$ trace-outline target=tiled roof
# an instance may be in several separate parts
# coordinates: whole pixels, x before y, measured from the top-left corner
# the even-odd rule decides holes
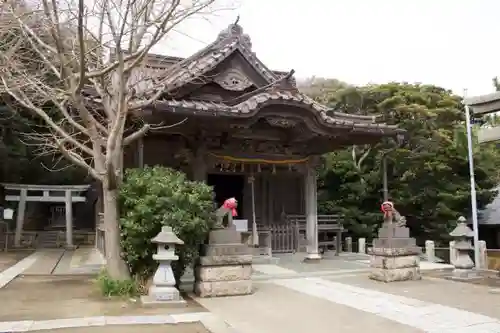
[[[202,82],[207,79],[206,74],[213,70],[233,53],[238,51],[261,76],[267,84],[250,93],[244,94],[232,100],[222,102],[202,100],[184,100],[168,99],[156,101],[153,106],[172,112],[188,112],[198,114],[229,116],[251,116],[266,106],[274,104],[284,104],[308,109],[326,126],[347,128],[357,131],[392,135],[404,132],[396,126],[378,123],[376,117],[341,113],[317,102],[311,98],[299,92],[295,87],[293,72],[279,72],[270,70],[254,54],[249,36],[243,33],[243,29],[238,24],[231,24],[228,28],[221,32],[214,42],[190,57],[183,59],[167,59],[167,67],[162,61],[161,56],[152,55],[147,70],[137,74],[137,83],[142,86],[137,90],[137,95],[146,98],[149,93],[160,87],[167,87],[162,91],[169,93],[191,82]],[[142,96],[141,92],[149,92]],[[169,94],[169,98],[176,94]]]
[[[234,105],[229,105],[226,103],[219,103],[206,101],[186,100],[167,100],[157,101],[155,105],[170,108],[173,112],[177,108],[193,111],[198,113],[205,112],[212,115],[223,115],[242,116],[254,113],[266,106],[275,103],[286,103],[300,107],[305,107],[316,113],[327,125],[336,126],[349,127],[355,129],[363,129],[369,131],[377,130],[394,132],[398,133],[404,131],[393,125],[389,125],[375,122],[375,117],[370,116],[354,115],[338,112],[316,102],[309,97],[299,92],[281,91],[266,91],[253,96],[238,104]]]

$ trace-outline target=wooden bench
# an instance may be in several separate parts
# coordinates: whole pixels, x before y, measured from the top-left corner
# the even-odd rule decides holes
[[[341,222],[341,217],[338,215],[317,215],[318,225],[318,247],[323,251],[327,251],[331,246],[335,247],[335,255],[339,255],[342,249],[342,233],[346,231]],[[307,234],[307,219],[305,215],[290,214],[286,217],[289,222],[296,225],[300,236],[302,236],[302,234],[307,241],[306,232]]]

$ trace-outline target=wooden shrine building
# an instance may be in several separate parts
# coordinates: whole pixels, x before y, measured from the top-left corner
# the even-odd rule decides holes
[[[342,113],[320,104],[303,94],[297,89],[292,71],[287,73],[271,70],[255,56],[249,36],[243,33],[241,26],[234,23],[220,33],[215,41],[190,57],[183,59],[153,55],[148,56],[147,65],[139,77],[165,82],[167,87],[162,96],[154,105],[142,111],[142,116],[150,123],[170,125],[180,123],[176,126],[150,133],[125,153],[124,161],[127,167],[141,167],[145,165],[164,165],[184,171],[195,180],[206,181],[215,188],[217,204],[221,204],[224,199],[235,197],[239,202],[239,217],[253,222],[253,214],[259,226],[283,222],[283,216],[290,214],[304,214],[307,221],[307,242],[308,256],[312,258],[318,257],[317,222],[317,195],[315,167],[319,161],[319,155],[353,144],[368,144],[376,142],[385,136],[395,136],[402,131],[395,126],[377,123],[375,117]],[[251,193],[252,186],[255,190],[253,203]],[[139,91],[148,87],[143,85]],[[254,180],[254,186],[248,184]]]

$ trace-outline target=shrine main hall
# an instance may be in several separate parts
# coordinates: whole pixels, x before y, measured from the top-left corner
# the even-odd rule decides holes
[[[220,205],[227,198],[234,197],[239,201],[238,218],[248,221],[249,229],[287,223],[285,216],[303,215],[306,221],[307,257],[318,257],[316,168],[321,155],[346,146],[375,143],[385,136],[396,136],[403,131],[394,126],[376,122],[378,117],[343,113],[318,103],[298,90],[292,71],[284,72],[269,69],[253,52],[250,38],[238,24],[232,24],[219,34],[215,41],[186,59],[152,55],[148,56],[145,74],[156,80],[165,82],[167,87],[162,96],[154,105],[142,111],[142,116],[150,123],[180,124],[162,131],[148,134],[126,153],[125,162],[128,167],[141,167],[145,165],[162,165],[184,171],[194,180],[205,181],[214,187],[216,204]]]

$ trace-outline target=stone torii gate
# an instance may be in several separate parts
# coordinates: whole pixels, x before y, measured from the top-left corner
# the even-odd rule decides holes
[[[66,247],[73,247],[73,203],[78,202],[85,202],[86,198],[81,194],[86,191],[91,185],[39,185],[17,184],[1,184],[4,188],[6,193],[5,200],[12,202],[18,202],[18,207],[16,211],[16,226],[14,242],[15,248],[20,246],[25,216],[26,206],[27,202],[65,203],[66,239]]]

